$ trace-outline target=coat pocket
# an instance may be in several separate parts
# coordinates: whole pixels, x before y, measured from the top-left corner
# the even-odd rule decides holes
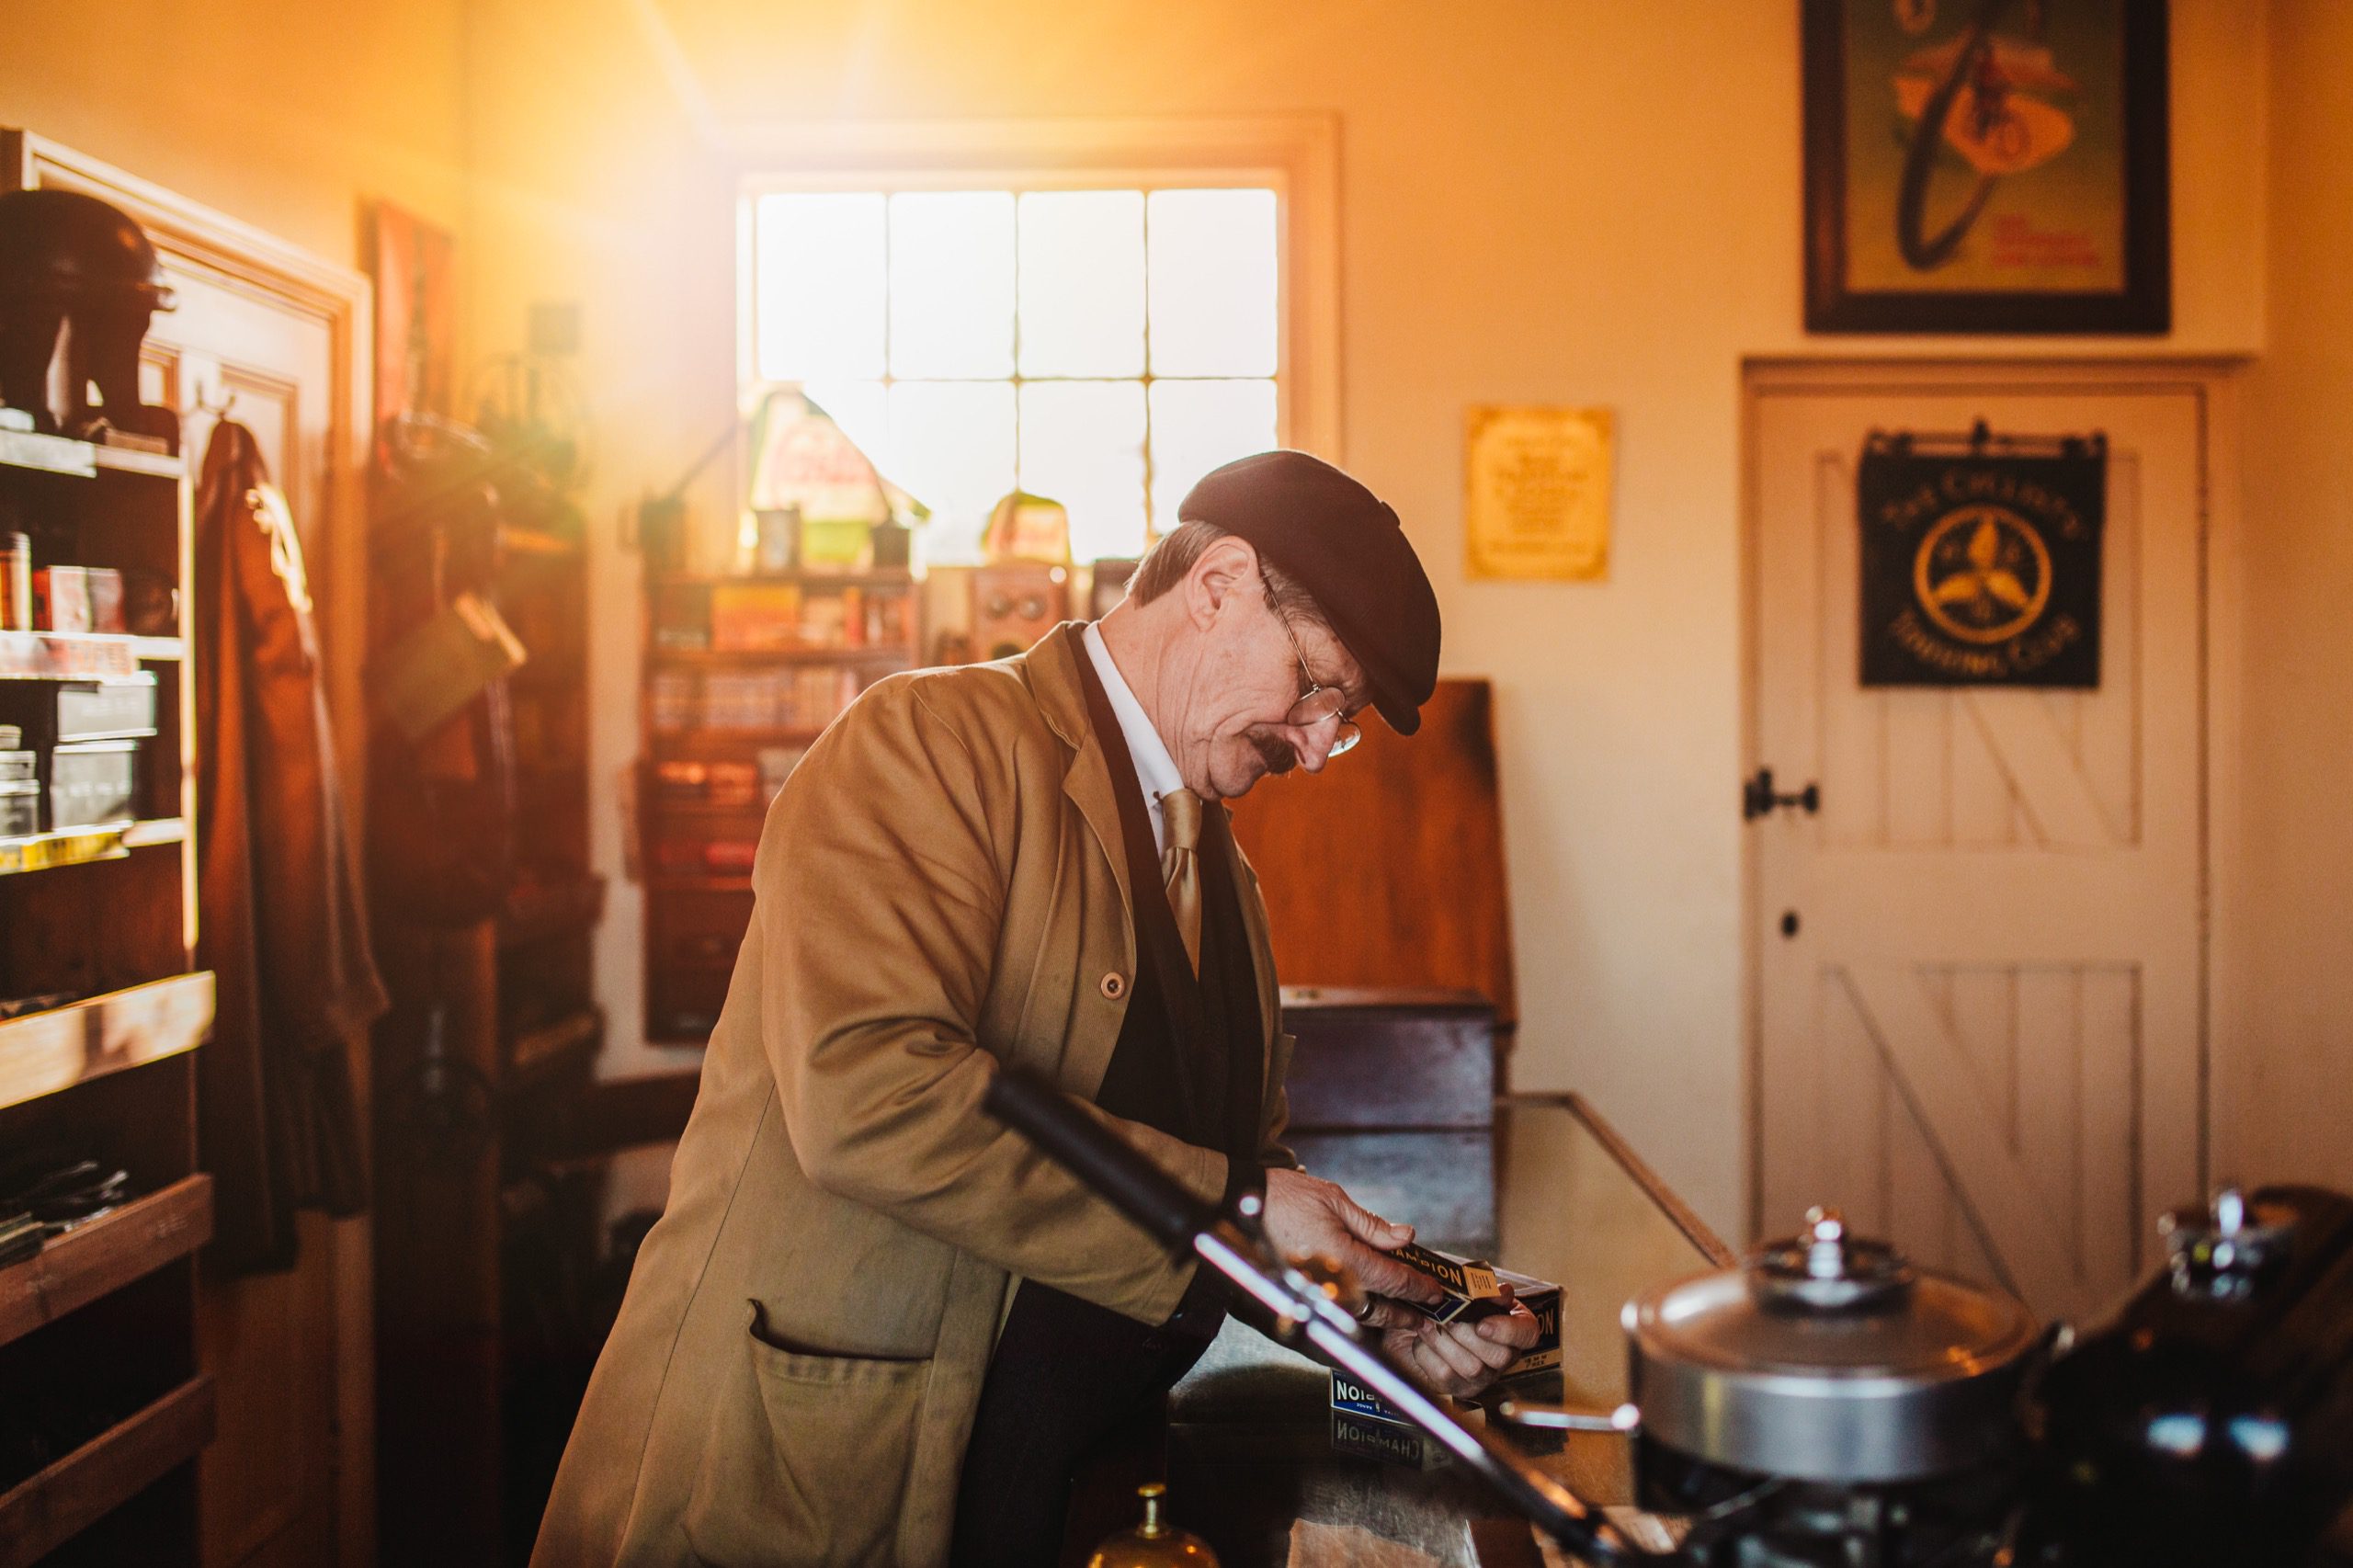
[[[760,1307],[751,1302],[740,1366],[718,1396],[706,1445],[681,1524],[699,1559],[718,1568],[786,1568],[888,1563],[903,1505],[931,1360],[839,1356],[787,1348],[766,1337]]]

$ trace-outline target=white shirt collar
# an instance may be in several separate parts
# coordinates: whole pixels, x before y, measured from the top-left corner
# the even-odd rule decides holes
[[[1143,791],[1158,852],[1166,846],[1160,795],[1185,786],[1167,747],[1144,712],[1109,653],[1097,623],[1089,622],[1082,632],[1082,641],[1099,676],[1131,756],[1135,772]]]

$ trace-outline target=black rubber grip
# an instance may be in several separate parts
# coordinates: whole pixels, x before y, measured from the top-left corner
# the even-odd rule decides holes
[[[1031,1074],[1000,1069],[984,1096],[983,1108],[1029,1139],[1172,1251],[1183,1248],[1215,1218],[1212,1210],[1095,1119],[1061,1091]]]

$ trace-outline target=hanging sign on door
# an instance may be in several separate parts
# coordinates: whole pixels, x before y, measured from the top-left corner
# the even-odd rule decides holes
[[[1857,477],[1861,573],[1860,682],[1863,686],[2015,686],[2095,688],[2099,685],[2100,580],[2106,449],[2104,436],[2052,439],[1995,437],[1981,426],[1966,437],[1874,432],[1867,440]]]

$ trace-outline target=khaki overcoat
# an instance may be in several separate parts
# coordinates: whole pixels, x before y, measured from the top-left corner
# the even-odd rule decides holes
[[[563,1461],[532,1562],[540,1568],[626,1564],[944,1563],[967,1437],[1010,1289],[1030,1278],[1148,1324],[1165,1319],[1193,1273],[979,1107],[998,1062],[1028,1066],[1091,1102],[1120,1034],[1138,961],[1131,902],[1128,873],[1111,776],[1086,714],[1075,624],[1010,661],[892,676],[865,693],[809,752],[768,812],[754,872],[756,904],[675,1163],[666,1210],[647,1236]],[[1279,1148],[1289,1040],[1276,1034],[1276,983],[1257,884],[1236,857],[1269,1044],[1263,1142],[1269,1164],[1292,1163]],[[1223,1190],[1225,1156],[1097,1111],[1121,1136],[1206,1199]]]

